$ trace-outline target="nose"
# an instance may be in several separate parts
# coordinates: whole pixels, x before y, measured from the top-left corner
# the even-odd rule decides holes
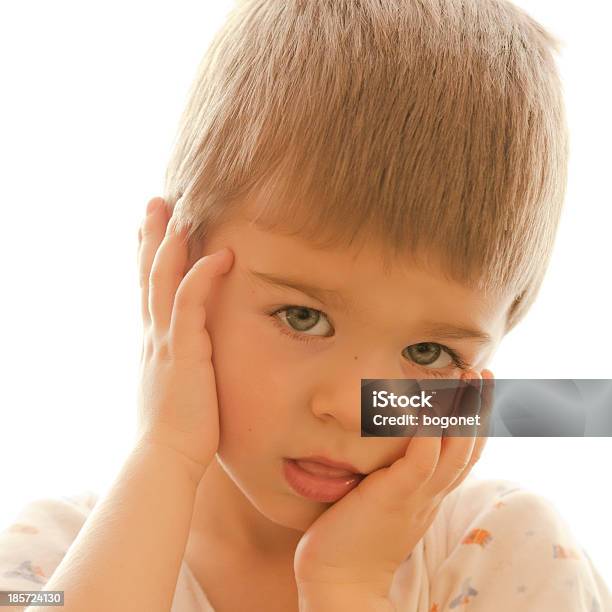
[[[361,379],[405,378],[405,373],[398,364],[384,363],[384,359],[379,355],[371,355],[367,358],[362,357],[362,353],[354,353],[340,363],[329,366],[326,370],[325,374],[311,400],[311,413],[319,419],[331,422],[335,421],[343,430],[361,435]]]

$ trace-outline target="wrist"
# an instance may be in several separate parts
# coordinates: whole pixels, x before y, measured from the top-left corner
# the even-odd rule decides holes
[[[351,612],[396,612],[395,608],[388,597],[369,590],[365,590],[355,586],[331,585],[323,588],[310,589],[298,586],[298,592],[299,612],[336,612],[340,610],[351,610]]]
[[[193,460],[178,451],[169,444],[165,443],[163,439],[159,439],[152,436],[140,437],[133,451],[146,456],[151,456],[162,457],[165,466],[172,466],[183,475],[185,475],[196,489],[199,483],[207,468],[207,466]]]

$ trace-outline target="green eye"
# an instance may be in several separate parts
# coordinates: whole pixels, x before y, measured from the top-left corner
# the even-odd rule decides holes
[[[281,330],[295,338],[302,341],[309,341],[317,338],[333,335],[333,331],[329,323],[325,314],[315,309],[301,306],[286,306],[269,314],[271,314],[276,321],[280,322]]]
[[[275,324],[281,332],[299,341],[306,342],[314,341],[318,338],[333,336],[333,329],[325,313],[313,308],[302,306],[286,305],[281,308],[267,314],[271,316]],[[461,369],[468,369],[468,364],[460,355],[450,348],[435,342],[421,342],[405,348],[401,353],[410,361],[435,373],[436,370],[444,370],[448,373],[448,367],[457,367]],[[428,367],[435,363],[435,367]]]
[[[317,324],[321,317],[321,312],[309,308],[301,307],[292,307],[284,310],[286,322],[297,331],[307,331],[312,327]]]
[[[437,365],[437,367],[442,368],[447,367],[453,363],[453,358],[447,350],[446,350],[439,344],[431,342],[425,342],[409,346],[403,351],[407,354],[409,359],[422,366],[427,366],[437,362],[443,352],[447,358],[443,363]]]

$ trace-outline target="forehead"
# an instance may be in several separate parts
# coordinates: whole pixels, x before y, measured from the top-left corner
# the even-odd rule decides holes
[[[290,280],[292,285],[316,289],[317,306],[329,313],[330,307],[355,317],[359,317],[370,326],[396,328],[399,321],[405,324],[411,321],[452,322],[457,326],[483,330],[497,340],[502,337],[506,311],[510,304],[509,297],[489,295],[456,282],[447,277],[432,253],[423,253],[418,262],[411,258],[398,258],[386,265],[383,260],[383,248],[367,241],[367,236],[352,248],[323,248],[296,235],[288,235],[279,229],[267,229],[257,225],[252,208],[244,207],[222,229],[213,239],[217,244],[209,252],[226,245],[231,247],[235,254],[235,273],[255,291],[282,291],[297,298],[299,294],[282,282],[277,281]]]

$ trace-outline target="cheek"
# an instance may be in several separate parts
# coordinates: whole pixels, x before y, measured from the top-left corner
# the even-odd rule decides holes
[[[289,405],[293,394],[291,382],[280,365],[283,361],[275,344],[270,342],[270,334],[260,316],[227,310],[220,310],[221,314],[209,328],[213,350],[213,365],[215,374],[220,423],[220,447],[233,453],[248,449],[263,449],[286,437],[291,425]]]
[[[378,457],[378,467],[386,467],[390,466],[405,455],[410,442],[412,438],[406,437],[404,438],[381,438],[380,441],[381,442],[380,447],[376,451],[372,450],[372,456]]]

